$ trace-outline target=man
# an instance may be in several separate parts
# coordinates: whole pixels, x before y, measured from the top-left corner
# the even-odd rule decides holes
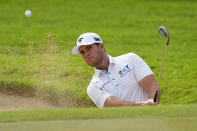
[[[80,53],[83,58],[88,65],[94,67],[95,73],[87,89],[88,95],[93,102],[100,108],[106,107],[123,106],[138,106],[151,105],[155,105],[159,104],[160,100],[160,95],[161,93],[159,89],[157,89],[157,84],[154,77],[153,73],[149,67],[140,57],[133,53],[129,53],[121,56],[116,57],[112,57],[106,54],[103,43],[99,35],[92,33],[86,33],[81,35],[80,35],[77,41],[77,45],[72,50],[72,54],[78,54]],[[157,95],[155,103],[153,100],[155,95],[157,91]]]

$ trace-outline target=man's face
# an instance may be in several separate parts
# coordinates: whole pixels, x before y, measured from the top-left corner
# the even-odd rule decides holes
[[[98,45],[94,44],[88,45],[84,45],[80,46],[79,51],[81,55],[85,61],[88,65],[94,67],[100,64],[103,58],[104,51],[104,47],[102,43]]]

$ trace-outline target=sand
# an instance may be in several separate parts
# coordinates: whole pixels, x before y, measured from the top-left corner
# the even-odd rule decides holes
[[[8,95],[0,93],[0,111],[18,110],[24,110],[41,109],[56,109],[61,107],[58,107],[49,103],[48,102],[35,97],[27,97],[12,95]]]

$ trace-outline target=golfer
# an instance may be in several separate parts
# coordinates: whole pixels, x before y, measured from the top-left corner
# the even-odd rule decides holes
[[[160,100],[160,95],[161,93],[157,86],[153,73],[149,67],[137,54],[131,53],[125,54],[117,57],[113,57],[107,54],[106,54],[105,50],[104,45],[99,35],[95,33],[85,33],[80,35],[77,41],[77,45],[72,49],[72,54],[80,54],[88,65],[94,67],[95,73],[87,89],[87,93],[91,100],[95,103],[97,107],[101,108],[105,107],[124,106],[138,106],[151,105],[155,105],[159,104]],[[157,95],[156,102],[152,101],[157,91]]]

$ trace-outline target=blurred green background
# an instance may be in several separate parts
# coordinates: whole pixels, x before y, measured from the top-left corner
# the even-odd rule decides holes
[[[84,106],[95,106],[87,96],[86,89],[94,73],[93,68],[87,66],[80,55],[72,56],[71,51],[79,35],[86,32],[94,32],[100,35],[104,43],[107,53],[113,56],[118,56],[126,53],[133,52],[137,54],[144,59],[154,72],[156,79],[158,78],[160,67],[161,66],[166,39],[158,34],[157,30],[159,26],[163,25],[167,28],[171,35],[171,40],[160,84],[162,92],[161,104],[176,104],[197,103],[197,55],[196,51],[197,47],[196,41],[197,27],[197,2],[190,0],[97,0],[6,0],[0,0],[0,84],[1,92],[8,90],[16,94],[23,95],[29,94],[41,96],[43,95],[48,96],[56,102],[61,102],[62,99],[67,99],[80,103]],[[25,17],[24,12],[28,9],[32,11],[32,16],[29,18]],[[48,40],[48,35],[55,35],[52,40]],[[63,93],[60,101],[59,95]]]

